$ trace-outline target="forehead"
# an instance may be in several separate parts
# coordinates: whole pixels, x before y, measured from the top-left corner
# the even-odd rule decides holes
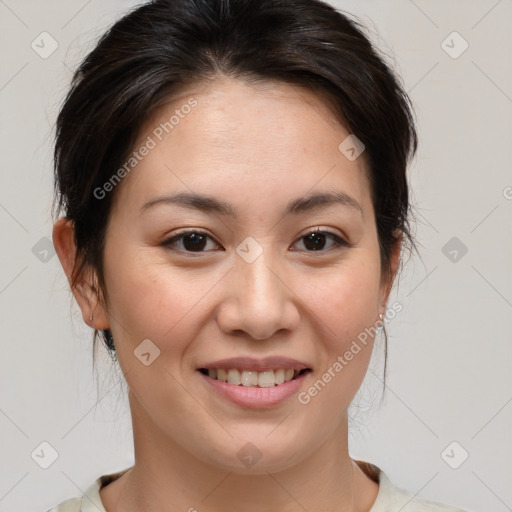
[[[270,208],[277,202],[288,202],[289,196],[305,195],[317,188],[335,188],[350,195],[363,204],[369,200],[368,183],[363,155],[352,162],[337,148],[350,134],[321,99],[309,90],[292,85],[276,82],[250,83],[233,79],[219,79],[212,82],[194,86],[182,91],[156,110],[143,126],[134,147],[135,151],[145,146],[151,147],[127,175],[116,192],[121,208],[138,206],[158,195],[173,192],[189,192],[229,197],[244,204],[244,197],[251,200],[252,206],[256,197],[263,207]]]

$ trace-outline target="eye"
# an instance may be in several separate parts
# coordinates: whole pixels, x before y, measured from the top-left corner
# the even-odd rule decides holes
[[[220,247],[213,239],[212,237],[205,232],[200,230],[190,230],[181,232],[171,238],[164,241],[161,245],[177,252],[192,253],[200,254],[204,252],[208,252],[208,241],[213,241],[213,250]],[[303,244],[307,252],[329,252],[344,247],[349,247],[350,244],[336,234],[316,228],[301,237],[300,241],[304,240]],[[326,240],[332,239],[331,248],[325,249]]]
[[[317,228],[307,233],[300,238],[300,241],[304,240],[303,244],[307,252],[312,252],[319,251],[328,252],[344,247],[349,247],[350,244],[337,235],[328,231],[323,231],[319,228]],[[324,250],[324,247],[327,239],[330,238],[333,242],[331,249]]]
[[[206,252],[204,248],[208,246],[208,240],[214,240],[206,233],[199,230],[191,230],[182,232],[171,238],[164,241],[161,245],[167,247],[177,252],[196,253]],[[177,249],[176,250],[175,245],[180,245],[183,246]],[[214,243],[214,247],[219,247],[218,244]]]

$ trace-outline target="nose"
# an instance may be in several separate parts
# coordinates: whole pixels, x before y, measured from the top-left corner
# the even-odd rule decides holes
[[[269,338],[281,330],[293,331],[300,323],[300,315],[298,307],[299,299],[293,289],[293,284],[289,275],[285,270],[269,257],[264,257],[271,251],[264,251],[255,261],[248,263],[243,258],[236,256],[234,267],[224,278],[224,287],[223,299],[217,311],[217,323],[222,331],[229,334],[244,332],[254,339],[261,340]]]

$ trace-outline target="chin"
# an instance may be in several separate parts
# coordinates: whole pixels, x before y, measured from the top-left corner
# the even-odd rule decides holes
[[[288,437],[282,439],[277,433],[274,439],[270,438],[275,434],[268,435],[273,430],[266,428],[258,432],[254,429],[246,429],[244,436],[230,438],[224,445],[208,451],[207,462],[212,465],[225,471],[241,475],[263,475],[280,472],[289,469],[301,461],[307,454],[297,452],[297,447],[304,444],[295,442]]]

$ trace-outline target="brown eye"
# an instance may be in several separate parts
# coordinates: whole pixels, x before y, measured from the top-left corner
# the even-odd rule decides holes
[[[325,231],[316,230],[302,236],[300,240],[303,240],[304,246],[306,251],[311,252],[320,251],[327,252],[331,250],[335,250],[342,247],[348,247],[349,245],[346,241],[333,233]],[[324,249],[328,239],[332,239],[333,243],[329,249]]]
[[[205,250],[208,245],[208,240],[213,240],[209,235],[204,232],[195,230],[197,231],[191,231],[183,232],[163,242],[162,245],[178,252],[190,252],[194,253],[208,252]],[[176,248],[176,245],[181,245],[181,247]],[[213,244],[217,247],[219,245]]]

